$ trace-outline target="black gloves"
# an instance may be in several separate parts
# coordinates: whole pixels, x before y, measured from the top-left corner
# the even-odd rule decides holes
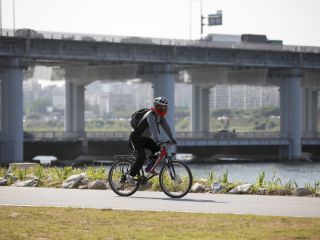
[[[173,144],[177,145],[177,141],[174,139],[171,140],[172,144]]]

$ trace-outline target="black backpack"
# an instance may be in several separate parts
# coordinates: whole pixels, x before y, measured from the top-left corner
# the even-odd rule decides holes
[[[130,124],[133,129],[137,128],[141,120],[145,114],[149,111],[151,110],[147,108],[142,108],[144,109],[141,109],[133,113],[131,117]]]

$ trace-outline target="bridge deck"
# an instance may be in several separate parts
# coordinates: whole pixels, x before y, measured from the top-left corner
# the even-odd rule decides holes
[[[288,145],[290,142],[288,138],[280,136],[279,132],[245,132],[235,133],[229,132],[223,133],[211,132],[207,133],[197,132],[177,132],[176,137],[180,146],[238,146],[271,145],[283,146]],[[42,132],[25,132],[24,137],[24,141],[29,142],[41,141],[46,142],[52,142],[91,141],[106,141],[110,142],[115,141],[127,141],[129,137],[130,132],[88,132],[84,133],[70,132]],[[320,145],[320,139],[318,135],[315,135],[302,138],[302,145]]]

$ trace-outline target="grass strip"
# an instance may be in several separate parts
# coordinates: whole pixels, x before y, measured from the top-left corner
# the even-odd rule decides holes
[[[277,217],[265,216],[220,214],[186,213],[140,211],[125,211],[102,209],[57,208],[47,207],[14,207],[0,206],[0,239],[31,239],[43,240],[52,239],[84,239],[88,240],[109,239],[200,239],[307,239],[319,239],[320,233],[320,218],[314,218]]]

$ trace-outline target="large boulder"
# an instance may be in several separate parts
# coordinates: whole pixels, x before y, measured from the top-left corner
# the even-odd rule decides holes
[[[63,183],[62,187],[65,188],[76,188],[81,184],[81,180],[85,178],[86,177],[86,173],[80,173],[82,174],[73,175],[66,179]]]
[[[8,180],[4,178],[0,178],[0,186],[7,186],[8,182]]]
[[[309,189],[305,188],[297,188],[296,190],[295,188],[294,195],[297,196],[302,196],[311,195],[312,193]]]
[[[89,183],[88,185],[88,189],[107,189],[107,185],[105,181],[100,180],[96,180],[94,181]]]
[[[252,184],[243,184],[241,185],[240,185],[236,187],[229,191],[229,193],[236,194],[245,194],[249,193],[249,192],[251,188]]]
[[[30,180],[20,181],[19,181],[12,185],[12,186],[17,187],[37,187],[39,183],[39,180],[37,179],[28,179]]]
[[[221,191],[225,188],[224,187],[221,183],[217,182],[214,182],[211,186],[212,192],[214,193],[218,193],[223,192]]]
[[[197,193],[201,192],[205,192],[205,186],[199,183],[195,183],[192,187],[191,191]]]
[[[88,185],[90,182],[91,181],[87,178],[83,178],[80,182],[80,185]]]
[[[7,175],[3,176],[5,177],[3,178],[8,180],[11,179],[12,182],[14,182],[18,180],[18,178],[17,177],[12,174],[14,173],[9,172],[5,174]]]

